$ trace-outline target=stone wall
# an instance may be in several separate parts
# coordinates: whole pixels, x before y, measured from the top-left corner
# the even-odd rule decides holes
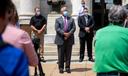
[[[15,4],[18,10],[19,15],[20,19],[21,28],[29,33],[29,35],[31,34],[31,30],[29,25],[30,19],[32,16],[33,14],[34,16],[34,9],[36,6],[40,6],[41,8],[41,14],[46,17],[47,20],[48,18],[48,23],[47,28],[48,32],[45,36],[45,41],[48,42],[52,42],[52,44],[55,36],[54,24],[55,26],[55,18],[57,18],[59,14],[57,15],[51,14],[51,5],[50,7],[47,3],[47,0],[36,0],[38,1],[34,0],[26,0],[28,1],[24,0],[13,0],[13,1]],[[69,13],[72,15],[75,20],[76,26],[77,28],[75,33],[76,41],[77,43],[78,41],[78,33],[79,29],[77,23],[77,17],[79,9],[81,2],[80,0],[65,0],[66,2],[66,4],[68,8]]]

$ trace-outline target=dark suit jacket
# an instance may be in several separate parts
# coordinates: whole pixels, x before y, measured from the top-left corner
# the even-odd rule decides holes
[[[59,45],[63,45],[64,41],[64,21],[62,17],[62,16],[58,18],[57,17],[55,24],[56,35],[55,40],[55,44]],[[67,17],[68,26],[68,30],[67,28],[68,31],[66,31],[71,33],[71,36],[67,39],[71,42],[69,42],[72,46],[74,43],[74,33],[76,29],[75,23],[73,18],[69,17]]]
[[[86,25],[85,15],[81,16],[79,16],[78,19],[78,24],[80,28],[79,34],[79,38],[80,36],[81,38],[86,36],[86,34],[92,35],[93,37],[93,30],[94,22],[93,18],[89,15],[88,16],[88,23]],[[88,33],[84,30],[85,28],[86,27],[90,27],[90,33]]]

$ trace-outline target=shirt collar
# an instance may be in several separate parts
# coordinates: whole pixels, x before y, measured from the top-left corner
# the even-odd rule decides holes
[[[63,15],[61,16],[64,20],[66,18],[67,20],[67,17],[64,17]]]

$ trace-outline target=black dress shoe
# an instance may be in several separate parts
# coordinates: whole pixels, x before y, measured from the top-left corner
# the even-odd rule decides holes
[[[64,73],[63,69],[59,69],[59,73],[62,73],[60,74]]]
[[[66,68],[66,72],[68,73],[72,73],[71,72],[70,68]]]
[[[84,59],[79,59],[79,62],[82,62],[83,60]]]
[[[92,62],[96,61],[92,58],[87,59]]]

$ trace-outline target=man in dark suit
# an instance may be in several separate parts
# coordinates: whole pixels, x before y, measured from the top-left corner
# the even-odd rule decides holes
[[[84,58],[85,48],[85,41],[87,41],[87,51],[89,59],[88,60],[93,62],[94,60],[92,56],[92,47],[93,33],[94,19],[93,21],[92,15],[91,17],[88,13],[88,9],[86,8],[84,8],[83,13],[84,11],[84,15],[83,16],[79,16],[78,20],[78,24],[80,29],[79,33],[80,45],[80,56],[79,61],[82,62]]]
[[[57,45],[58,51],[58,62],[59,72],[61,73],[65,72],[63,71],[64,67],[64,59],[66,64],[65,67],[67,73],[71,73],[70,68],[71,57],[72,51],[72,46],[74,43],[74,33],[76,29],[75,23],[73,18],[70,17],[68,13],[67,8],[68,7],[64,6],[61,8],[61,12],[62,16],[56,19],[55,26],[56,33],[55,44]]]

